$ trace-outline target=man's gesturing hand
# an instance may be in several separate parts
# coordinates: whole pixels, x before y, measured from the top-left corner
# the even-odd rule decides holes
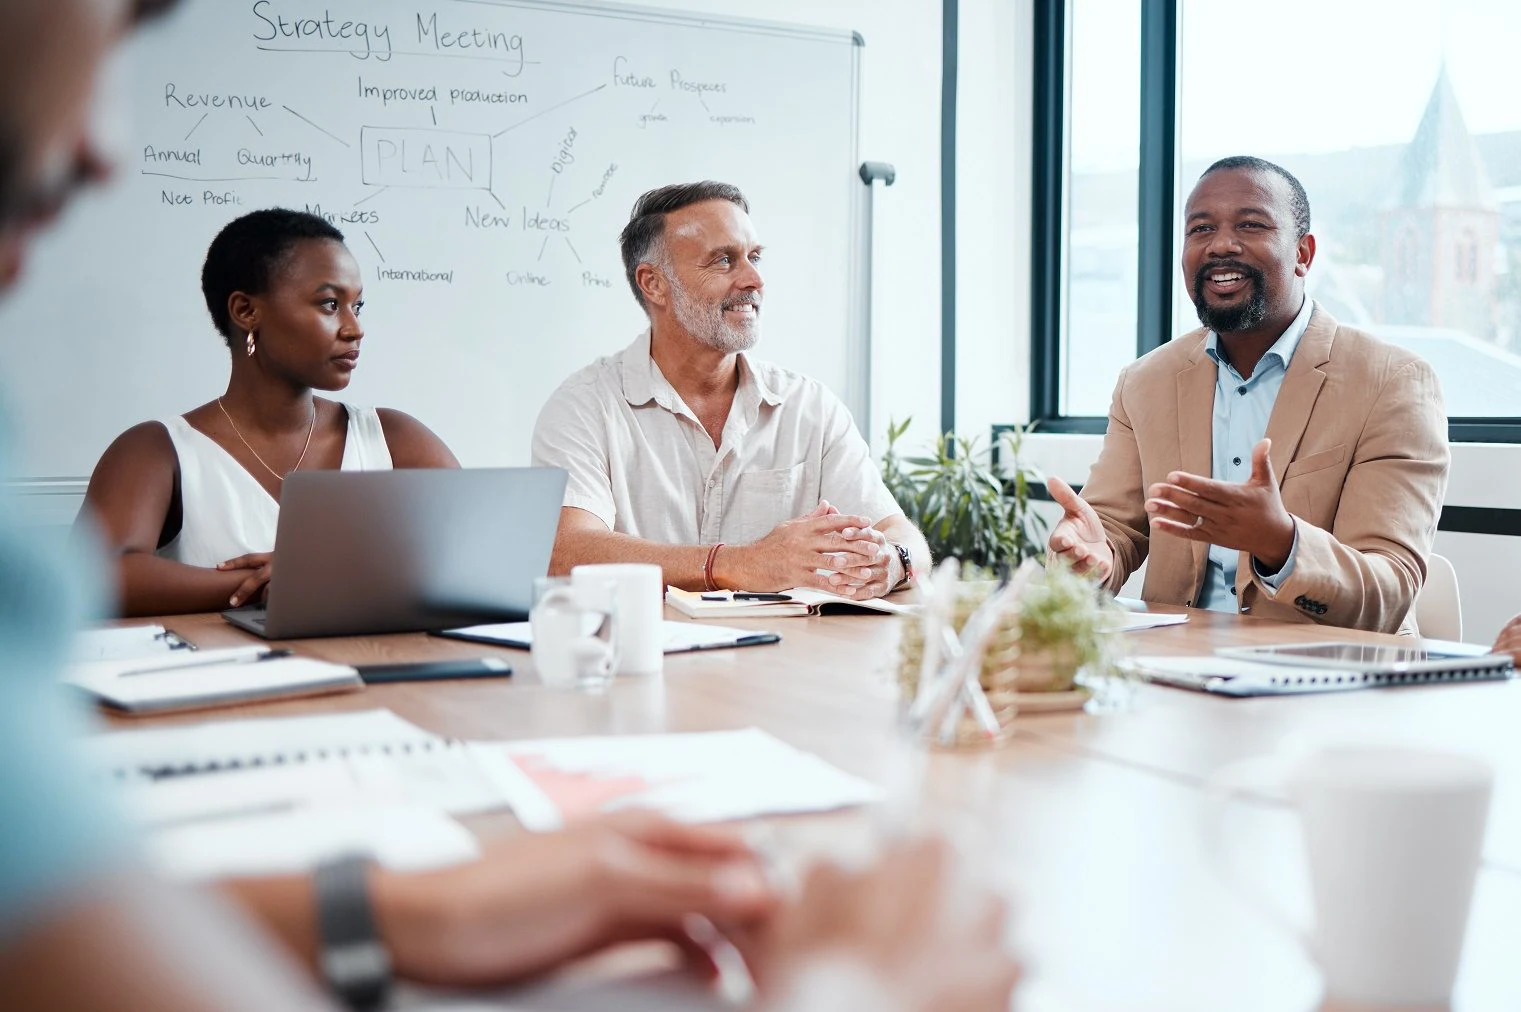
[[[1090,575],[1102,581],[1108,579],[1113,569],[1113,553],[1097,514],[1089,504],[1078,496],[1070,486],[1059,478],[1053,476],[1046,478],[1046,486],[1054,501],[1064,509],[1064,516],[1053,529],[1048,543],[1049,551],[1070,564],[1074,572]]]
[[[1253,448],[1251,475],[1245,483],[1219,481],[1179,471],[1169,473],[1167,481],[1152,485],[1147,491],[1146,509],[1154,532],[1164,532],[1186,539],[1249,552],[1269,573],[1277,572],[1287,561],[1294,542],[1295,522],[1284,507],[1270,458],[1271,440],[1263,439]]]

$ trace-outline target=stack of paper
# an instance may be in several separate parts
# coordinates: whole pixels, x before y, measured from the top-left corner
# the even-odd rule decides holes
[[[277,873],[306,869],[337,852],[369,852],[383,865],[399,869],[433,867],[471,858],[476,853],[472,836],[446,815],[505,807],[505,798],[476,767],[472,755],[462,744],[433,735],[384,709],[356,713],[227,721],[108,733],[91,738],[87,752],[96,767],[119,782],[128,811],[148,830],[149,853],[166,873],[192,878]]]

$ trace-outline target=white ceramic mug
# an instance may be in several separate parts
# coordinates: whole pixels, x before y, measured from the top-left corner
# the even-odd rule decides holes
[[[1205,831],[1211,851],[1230,881],[1258,906],[1296,934],[1322,969],[1329,999],[1347,1004],[1385,1007],[1446,1005],[1458,970],[1492,791],[1493,768],[1472,756],[1393,746],[1349,745],[1317,748],[1293,757],[1258,757],[1228,766],[1210,779]],[[1286,796],[1300,817],[1314,901],[1316,925],[1308,932],[1296,926],[1232,866],[1224,836],[1225,807],[1244,794]]]
[[[663,587],[661,567],[647,564],[600,564],[573,567],[572,580],[579,593],[591,594],[586,603],[592,606],[602,606],[604,602],[596,599],[609,593],[602,588],[612,583],[619,626],[619,653],[618,674],[653,674],[663,670]]]

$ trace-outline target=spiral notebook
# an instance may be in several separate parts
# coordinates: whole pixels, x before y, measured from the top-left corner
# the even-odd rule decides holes
[[[1346,691],[1363,689],[1503,680],[1515,675],[1510,656],[1485,654],[1483,649],[1460,644],[1443,645],[1451,649],[1435,649],[1435,640],[1422,645],[1393,647],[1376,644],[1296,644],[1270,648],[1240,648],[1220,650],[1216,655],[1190,656],[1137,656],[1123,662],[1150,682],[1232,697],[1245,697]]]
[[[506,807],[506,797],[480,769],[463,743],[429,733],[386,709],[350,713],[209,722],[165,728],[112,732],[91,737],[86,746],[94,768],[124,784],[130,807],[142,823],[154,825],[272,810],[338,804],[424,804],[454,815]]]

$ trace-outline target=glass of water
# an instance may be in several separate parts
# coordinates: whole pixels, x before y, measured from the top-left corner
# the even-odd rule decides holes
[[[541,681],[548,686],[602,693],[610,686],[618,659],[616,600],[612,587],[573,587],[569,578],[545,577],[536,581],[534,593],[535,603],[531,612],[531,653]]]

